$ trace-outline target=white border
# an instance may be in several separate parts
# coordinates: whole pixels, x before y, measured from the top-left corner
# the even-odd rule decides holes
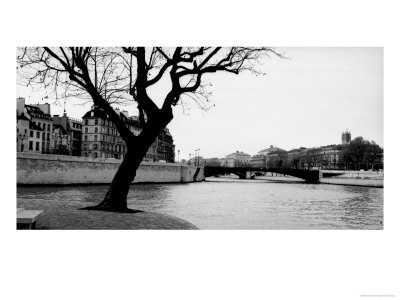
[[[2,120],[2,130],[6,132],[1,157],[6,163],[2,173],[2,184],[7,188],[2,203],[1,216],[2,244],[1,251],[2,299],[176,299],[359,299],[364,294],[400,296],[396,275],[399,268],[398,225],[399,199],[395,171],[398,166],[397,143],[399,87],[399,52],[398,36],[399,20],[395,1],[214,1],[156,1],[136,3],[131,1],[73,1],[66,2],[42,1],[21,1],[8,3],[1,24],[3,38],[1,50],[4,64],[1,72],[2,96],[6,104]],[[27,45],[119,45],[123,44],[146,45],[262,45],[285,46],[384,46],[385,60],[384,140],[385,156],[385,222],[383,231],[221,231],[178,232],[156,231],[47,231],[27,232],[15,231],[15,150],[13,145],[15,116],[12,112],[15,106],[15,47]]]

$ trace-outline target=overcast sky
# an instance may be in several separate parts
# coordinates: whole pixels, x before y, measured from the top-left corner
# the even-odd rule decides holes
[[[172,133],[177,150],[180,149],[180,159],[187,159],[194,150],[200,148],[200,155],[204,157],[222,157],[238,150],[252,155],[272,145],[288,150],[300,147],[311,147],[341,143],[341,133],[347,129],[351,132],[353,138],[361,136],[383,146],[383,48],[281,48],[277,47],[278,51],[285,54],[288,59],[281,59],[276,57],[266,58],[259,68],[267,75],[259,77],[249,73],[235,74],[213,74],[208,77],[212,84],[211,90],[213,94],[210,99],[215,106],[206,112],[200,110],[194,105],[189,104],[184,111],[181,105],[174,108],[174,118],[168,127]],[[90,104],[82,106],[79,101],[66,102],[66,109],[69,116],[79,118],[90,108]],[[42,94],[17,86],[17,96],[25,97],[28,103],[43,103]],[[63,102],[59,105],[52,105],[52,114],[62,114]],[[124,107],[132,114],[136,114],[136,105]],[[155,98],[159,98],[156,90],[150,92]]]

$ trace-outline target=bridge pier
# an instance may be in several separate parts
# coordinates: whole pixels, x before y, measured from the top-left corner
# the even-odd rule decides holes
[[[314,171],[309,171],[309,173],[307,177],[305,179],[307,183],[320,183],[320,179],[322,178],[322,172],[319,170],[312,170]]]

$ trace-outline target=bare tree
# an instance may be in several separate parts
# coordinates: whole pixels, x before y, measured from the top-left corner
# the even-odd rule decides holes
[[[271,55],[283,56],[272,48],[262,47],[257,48],[243,47],[199,47],[191,48],[187,47],[167,48],[155,47],[151,48],[137,47],[106,48],[86,47],[63,47],[57,48],[38,47],[18,49],[18,72],[21,84],[34,85],[39,84],[55,93],[57,97],[85,97],[106,112],[116,127],[127,147],[127,152],[109,187],[103,201],[90,209],[124,212],[130,211],[127,207],[127,196],[131,182],[135,179],[136,172],[146,153],[158,135],[173,118],[173,107],[186,96],[196,102],[201,108],[205,108],[209,95],[204,78],[207,73],[226,72],[238,74],[246,70],[259,75],[257,68],[261,58]],[[112,107],[112,103],[122,103],[128,100],[137,102],[142,131],[137,135],[133,134]],[[169,78],[170,88],[163,100],[162,107],[158,107],[148,93],[149,89],[157,85],[164,78]]]

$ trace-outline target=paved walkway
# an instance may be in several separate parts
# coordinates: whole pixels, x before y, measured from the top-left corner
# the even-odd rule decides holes
[[[27,209],[36,209],[44,211],[37,223],[37,229],[125,229],[170,229],[174,230],[187,229],[199,229],[189,222],[179,218],[157,213],[146,212],[130,213],[119,213],[85,210],[78,210],[79,207],[73,204],[55,205],[47,205],[45,206],[36,204],[31,201],[22,201],[18,200],[17,206]]]

